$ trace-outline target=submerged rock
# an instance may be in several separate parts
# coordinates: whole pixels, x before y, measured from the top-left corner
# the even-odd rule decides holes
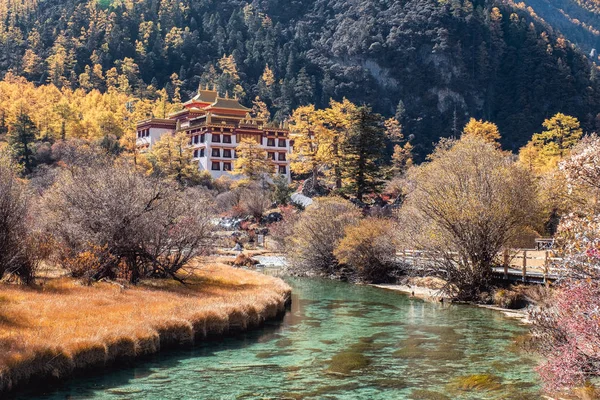
[[[501,379],[497,376],[490,374],[475,374],[473,375],[463,376],[455,379],[451,386],[456,389],[464,391],[485,390],[498,390],[502,388]]]

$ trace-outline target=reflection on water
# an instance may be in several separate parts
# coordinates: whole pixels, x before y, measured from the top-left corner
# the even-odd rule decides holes
[[[514,339],[525,333],[526,329],[494,312],[473,307],[432,304],[380,289],[322,280],[289,279],[294,291],[291,311],[287,313],[283,322],[270,324],[262,330],[222,341],[203,344],[193,349],[161,354],[137,366],[111,372],[99,377],[73,379],[47,393],[27,394],[31,399],[338,399],[540,399],[537,377],[532,370],[535,360],[515,348]]]

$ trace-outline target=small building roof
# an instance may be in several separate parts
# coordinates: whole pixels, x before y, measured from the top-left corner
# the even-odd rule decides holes
[[[206,107],[207,110],[216,109],[221,109],[248,112],[252,110],[240,104],[238,100],[236,99],[217,97],[216,100],[210,106]]]
[[[136,124],[138,128],[145,127],[143,126],[148,126],[152,127],[157,126],[163,127],[166,126],[171,127],[175,127],[176,123],[176,121],[172,119],[171,119],[149,118],[151,119],[147,119],[140,121]]]
[[[204,104],[208,105],[213,103],[217,100],[218,94],[216,90],[199,89],[197,95],[190,100],[184,104],[184,106],[191,105],[197,103]]]

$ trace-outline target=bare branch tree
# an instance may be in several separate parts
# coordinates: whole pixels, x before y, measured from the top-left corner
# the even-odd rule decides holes
[[[401,212],[405,227],[405,242],[419,249],[428,250],[432,255],[429,265],[433,273],[449,282],[444,291],[453,296],[465,300],[477,299],[480,293],[489,288],[493,265],[499,251],[522,230],[535,224],[538,208],[537,194],[535,183],[525,170],[515,163],[510,155],[499,150],[493,145],[481,139],[467,136],[460,140],[442,143],[431,157],[430,162],[411,170],[409,177],[413,188]]]

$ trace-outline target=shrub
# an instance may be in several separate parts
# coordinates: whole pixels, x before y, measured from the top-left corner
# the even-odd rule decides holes
[[[294,225],[302,215],[292,206],[279,208],[282,215],[282,220],[269,225],[269,237],[274,243],[277,250],[285,251],[285,245],[293,233]]]
[[[261,220],[264,213],[272,204],[271,197],[271,193],[255,185],[244,188],[238,188],[241,192],[241,206],[245,213],[254,217],[257,221]]]
[[[334,250],[334,254],[339,263],[352,267],[357,273],[360,279],[369,282],[381,282],[390,280],[390,275],[394,268],[396,255],[396,241],[394,235],[394,224],[391,220],[378,218],[366,218],[345,229],[345,235]]]
[[[17,176],[17,167],[7,154],[0,153],[0,279],[6,274],[17,275],[22,282],[29,283],[33,280],[33,274],[41,258],[39,250],[36,245],[41,238],[34,234],[31,224],[30,212],[31,198],[26,186]]]
[[[301,272],[307,272],[332,273],[336,271],[338,264],[333,252],[342,238],[347,227],[355,223],[360,216],[360,210],[348,201],[335,197],[318,199],[302,213],[299,219],[292,229],[292,234],[286,244],[294,268]]]
[[[44,196],[44,205],[48,230],[58,244],[59,256],[74,273],[91,279],[112,278],[120,274],[135,282],[144,277],[171,277],[177,279],[176,273],[193,257],[201,253],[208,245],[212,229],[210,221],[211,204],[202,190],[190,188],[181,191],[174,183],[164,181],[157,177],[144,176],[128,165],[114,164],[108,160],[88,166],[79,166],[64,171],[55,184]]]
[[[493,300],[495,305],[503,308],[512,309],[518,309],[523,308],[527,305],[527,301],[524,295],[522,290],[499,289],[494,292],[493,296]]]

